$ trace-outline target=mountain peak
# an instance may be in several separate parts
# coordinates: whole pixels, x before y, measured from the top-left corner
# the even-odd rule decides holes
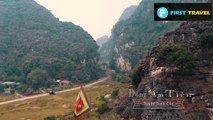
[[[135,5],[131,5],[130,7],[126,8],[120,17],[118,21],[126,20],[129,19],[136,9],[138,7]]]

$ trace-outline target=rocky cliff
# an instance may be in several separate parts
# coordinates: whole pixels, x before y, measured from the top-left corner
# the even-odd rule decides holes
[[[102,44],[101,45],[99,49],[99,52],[101,56],[100,57],[100,61],[101,63],[105,63],[109,65],[109,62],[113,60],[114,53],[113,52],[114,45],[113,38],[113,32],[112,34],[108,39],[107,37],[107,41],[106,41]],[[134,12],[136,10],[137,6],[133,5],[129,7],[124,10],[117,23],[121,21],[125,21],[125,20],[129,19]],[[100,39],[98,39],[97,42],[99,44]],[[102,40],[102,38],[106,39],[106,37],[101,37]],[[112,32],[114,28],[114,27],[113,25]],[[113,68],[114,70],[114,67]]]
[[[186,120],[212,120],[213,102],[213,54],[213,21],[196,22],[184,22],[175,30],[171,32],[168,32],[162,36],[157,40],[156,44],[150,52],[146,56],[141,62],[141,63],[134,75],[132,75],[133,86],[135,93],[130,91],[132,95],[129,94],[125,96],[118,98],[114,103],[114,109],[116,112],[121,114],[122,118],[128,119],[132,118],[138,120]],[[155,102],[161,103],[165,103],[165,101],[169,102],[173,101],[173,104],[169,105],[168,109],[164,108],[167,104],[160,105],[152,104],[146,107],[146,103]],[[141,93],[146,93],[146,95],[137,96]],[[168,90],[172,90],[171,94],[168,93]],[[139,107],[135,106],[139,103]],[[139,100],[141,102],[136,102]],[[176,105],[179,104],[180,106]]]
[[[129,19],[118,22],[114,27],[113,31],[112,32],[113,37],[112,38],[114,45],[114,52],[113,54],[114,56],[113,60],[110,61],[115,62],[111,64],[116,64],[116,68],[119,70],[124,71],[129,71],[139,64],[139,62],[146,54],[152,47],[154,45],[155,41],[159,36],[163,35],[163,33],[174,30],[179,24],[181,22],[174,22],[162,21],[164,22],[158,21],[154,21],[154,15],[153,17],[154,7],[154,3],[158,2],[166,3],[164,2],[181,2],[179,0],[143,0],[138,6],[131,17]],[[197,2],[199,1],[193,0],[183,0],[182,2]],[[205,1],[205,0],[201,1],[198,2],[203,2]]]

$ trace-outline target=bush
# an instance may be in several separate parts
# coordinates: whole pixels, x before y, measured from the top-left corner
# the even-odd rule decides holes
[[[118,74],[114,76],[115,81],[117,81],[121,83],[127,83],[128,81],[127,77],[128,79],[128,76],[124,74],[119,74],[118,72]]]
[[[199,40],[200,38],[201,44],[204,48],[205,47],[213,48],[213,33],[203,33],[201,34]]]
[[[56,120],[56,117],[54,116],[49,116],[45,118],[43,119],[45,120]]]
[[[108,106],[106,102],[105,102],[103,103],[102,103],[100,107],[96,110],[97,113],[101,115],[105,113],[110,111],[111,110]]]
[[[24,94],[27,90],[29,88],[28,85],[24,84],[19,85],[17,88],[16,88],[18,92],[21,92],[19,93]]]
[[[135,89],[137,88],[141,81],[141,77],[139,73],[138,75],[138,72],[134,72],[131,76],[130,74],[130,77],[132,81],[132,85],[133,85]]]
[[[194,69],[195,67],[195,59],[192,53],[187,51],[187,50],[180,46],[181,45],[172,44],[168,44],[170,45],[166,45],[162,47],[159,51],[159,52],[156,56],[157,61],[168,67],[177,67],[179,68],[179,72],[188,72]]]
[[[113,99],[119,95],[119,90],[117,89],[113,91],[112,94],[111,94]]]

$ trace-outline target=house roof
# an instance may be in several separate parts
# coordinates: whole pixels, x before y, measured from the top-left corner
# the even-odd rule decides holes
[[[71,82],[67,80],[61,80],[60,83],[65,84],[69,84]]]
[[[12,85],[17,83],[14,82],[4,82],[0,84],[7,85]]]

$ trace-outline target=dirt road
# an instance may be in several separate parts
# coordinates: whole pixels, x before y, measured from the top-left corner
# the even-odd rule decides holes
[[[27,100],[41,97],[46,96],[50,95],[48,94],[50,93],[43,93],[45,94],[33,95],[34,96],[25,97],[13,100],[2,102],[0,102],[0,105],[3,105],[17,102]],[[108,76],[106,77],[100,78],[99,80],[92,83],[86,85],[85,88],[92,86],[105,81],[106,80],[110,78],[110,76]],[[77,87],[69,89],[56,92],[56,94],[67,92],[74,91],[75,90],[79,90],[80,88],[81,87]]]

